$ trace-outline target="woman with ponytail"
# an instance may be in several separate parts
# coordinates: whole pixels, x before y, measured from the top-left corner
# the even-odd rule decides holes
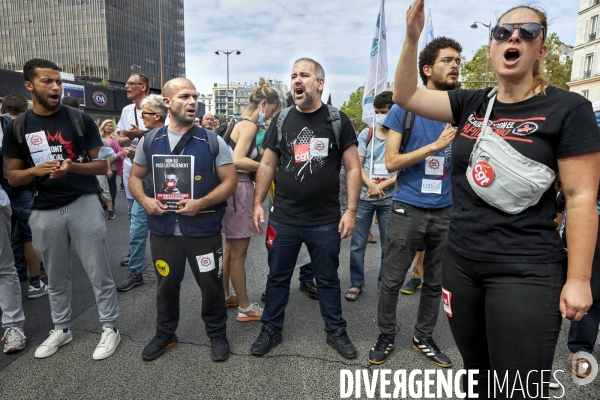
[[[263,309],[256,304],[249,301],[246,289],[246,274],[244,265],[251,236],[257,234],[252,221],[253,210],[254,184],[250,177],[258,168],[259,149],[256,143],[256,135],[259,128],[265,121],[273,117],[280,107],[280,99],[277,91],[261,78],[257,86],[251,93],[249,97],[249,106],[238,121],[231,124],[224,138],[231,148],[233,161],[236,167],[238,176],[238,184],[236,192],[227,200],[228,204],[223,221],[226,242],[223,253],[223,282],[227,307],[238,307],[237,321],[241,322],[254,321],[260,321]],[[230,278],[235,292],[230,292],[229,282]]]

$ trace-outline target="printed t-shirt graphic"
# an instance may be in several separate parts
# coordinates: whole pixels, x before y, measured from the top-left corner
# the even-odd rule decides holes
[[[294,154],[294,158],[289,161],[286,169],[289,171],[295,171],[296,180],[304,181],[310,179],[313,173],[317,171],[323,167],[325,158],[328,154],[329,146],[329,138],[316,138],[310,128],[304,127],[300,132],[296,139],[287,144],[290,153]]]

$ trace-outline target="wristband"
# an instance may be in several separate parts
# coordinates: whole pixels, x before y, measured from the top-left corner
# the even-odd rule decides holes
[[[351,212],[357,213],[357,211],[355,210],[353,210],[349,208],[346,209],[349,211],[353,211]]]

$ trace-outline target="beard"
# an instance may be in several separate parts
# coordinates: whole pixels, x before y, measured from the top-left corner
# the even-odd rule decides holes
[[[186,112],[183,109],[181,113],[174,113],[171,109],[171,116],[170,114],[171,119],[177,121],[178,124],[184,126],[189,125],[189,124],[194,122],[195,116],[187,116]]]
[[[437,74],[436,73],[432,74],[431,79],[436,89],[442,91],[454,90],[458,88],[459,84],[458,80],[453,81],[449,81],[445,80],[441,74]]]
[[[41,95],[34,87],[33,92],[39,104],[43,107],[49,111],[55,111],[59,109],[61,105],[61,104],[59,100],[56,105],[54,106],[53,106],[44,98]]]
[[[294,102],[297,107],[301,109],[311,105],[319,95],[318,89],[318,85],[316,82],[310,89],[304,88],[304,92],[305,96],[303,100],[298,100],[294,97]]]

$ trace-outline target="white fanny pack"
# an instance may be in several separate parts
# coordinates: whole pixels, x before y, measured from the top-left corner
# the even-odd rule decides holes
[[[554,171],[545,165],[524,156],[507,143],[503,138],[493,132],[488,123],[497,90],[495,89],[487,96],[491,98],[487,108],[481,132],[473,148],[466,173],[467,180],[477,195],[487,203],[509,214],[517,214],[529,207],[535,205],[550,186],[554,183],[555,175]]]

